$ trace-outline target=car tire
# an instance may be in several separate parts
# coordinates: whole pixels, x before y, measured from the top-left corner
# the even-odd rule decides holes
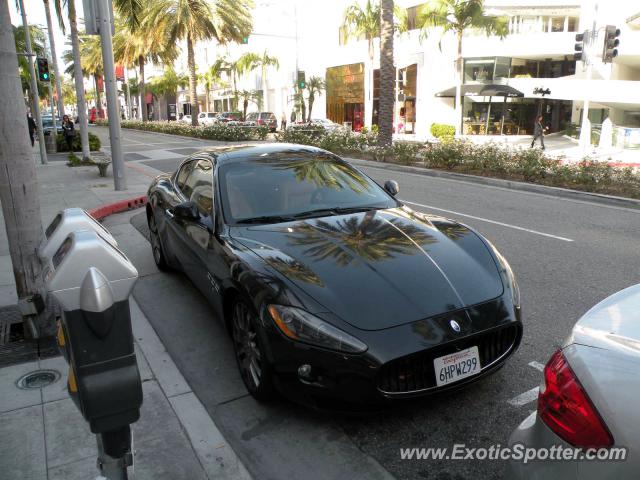
[[[159,270],[164,271],[170,270],[170,267],[167,261],[164,249],[159,234],[155,218],[155,215],[152,210],[148,218],[149,234],[152,252],[155,263]]]
[[[257,400],[263,402],[273,399],[275,392],[271,365],[268,363],[262,338],[258,332],[259,324],[258,317],[251,305],[241,298],[237,298],[232,309],[231,328],[232,338],[237,364],[243,381],[248,391]]]

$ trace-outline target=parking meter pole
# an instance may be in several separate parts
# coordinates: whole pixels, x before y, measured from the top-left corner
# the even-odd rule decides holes
[[[120,112],[118,106],[118,94],[115,76],[115,69],[112,42],[112,35],[111,0],[97,0],[99,16],[99,28],[101,40],[103,62],[104,68],[104,81],[107,100],[108,119],[112,161],[112,165],[114,180],[114,186],[116,191],[127,190],[123,155],[121,143]]]
[[[30,78],[30,91],[32,98],[32,107],[37,129],[38,139],[41,161],[42,164],[47,164],[48,162],[42,121],[39,104],[39,98],[37,80],[35,69],[33,63],[34,56],[32,50],[30,32],[25,12],[23,0],[18,0],[18,5],[21,13],[22,21],[25,31],[25,42]]]
[[[97,465],[101,476],[109,480],[128,480],[127,467],[132,465],[133,459],[131,448],[131,434],[130,427],[127,426],[115,431],[102,433],[96,436],[97,440],[98,454]]]

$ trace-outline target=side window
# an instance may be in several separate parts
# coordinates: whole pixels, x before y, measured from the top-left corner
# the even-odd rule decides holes
[[[181,169],[178,173],[176,179],[176,184],[179,190],[184,193],[185,183],[189,174],[193,168],[195,161],[191,161],[184,163]],[[188,198],[188,195],[184,195]]]
[[[207,159],[201,159],[194,162],[194,167],[187,179],[183,190],[183,194],[197,205],[198,209],[203,216],[207,216],[211,214],[213,203],[213,169],[211,161]]]

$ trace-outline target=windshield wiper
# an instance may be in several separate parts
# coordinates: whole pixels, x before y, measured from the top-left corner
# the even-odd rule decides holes
[[[261,216],[243,219],[237,221],[236,224],[244,224],[267,223],[280,223],[292,221],[296,219],[294,216],[292,216],[266,215],[268,216]]]
[[[346,214],[351,213],[364,212],[372,210],[376,210],[385,208],[386,207],[364,206],[359,206],[355,207],[338,207],[322,209],[312,210],[298,213],[293,215],[296,219],[314,217],[335,215],[338,214]]]

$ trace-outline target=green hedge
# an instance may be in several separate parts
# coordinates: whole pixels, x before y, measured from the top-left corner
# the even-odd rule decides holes
[[[96,151],[100,150],[101,146],[101,141],[96,135],[89,132],[89,143],[90,151]],[[57,152],[68,152],[68,149],[66,140],[62,134],[57,134]],[[80,136],[77,130],[72,145],[74,151],[82,151]]]
[[[582,162],[566,164],[559,160],[548,157],[540,149],[504,147],[493,143],[479,144],[445,137],[439,143],[394,142],[392,147],[378,147],[375,133],[360,134],[352,133],[329,133],[321,134],[287,130],[276,135],[277,141],[312,145],[342,155],[450,171],[522,181],[594,192],[640,198],[640,175],[631,168],[618,169],[610,166],[605,162],[599,162],[586,158]]]
[[[268,127],[264,126],[250,127],[228,126],[224,124],[216,124],[208,126],[200,126],[194,127],[188,124],[180,122],[153,121],[145,122],[135,120],[126,120],[121,122],[121,128],[132,129],[199,138],[211,140],[226,141],[238,141],[261,140],[266,139],[268,132]],[[101,120],[96,122],[97,125],[108,126],[108,122]]]
[[[455,134],[455,127],[452,125],[434,123],[431,126],[430,131],[433,136],[440,139],[453,137]]]

